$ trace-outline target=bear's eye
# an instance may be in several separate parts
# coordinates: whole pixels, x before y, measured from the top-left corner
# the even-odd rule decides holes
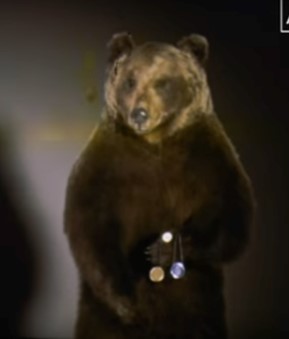
[[[124,89],[129,92],[130,91],[135,88],[136,84],[136,80],[132,77],[128,77],[125,81],[123,85]]]
[[[162,92],[166,92],[170,90],[172,86],[171,85],[172,83],[170,79],[168,78],[162,78],[164,79],[159,79],[155,84],[155,86],[154,86],[156,90]]]

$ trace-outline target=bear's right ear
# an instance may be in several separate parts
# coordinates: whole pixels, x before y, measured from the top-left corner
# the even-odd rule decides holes
[[[125,32],[121,32],[123,33],[118,33],[113,35],[107,46],[108,48],[108,62],[112,64],[116,60],[121,56],[125,54],[129,54],[131,52],[135,45],[133,39],[131,35]]]
[[[177,47],[181,49],[186,51],[195,56],[195,58],[199,61],[201,65],[204,65],[207,59],[208,59],[209,49],[209,45],[208,41],[205,36],[198,34],[192,34],[188,36],[183,38],[177,43]]]

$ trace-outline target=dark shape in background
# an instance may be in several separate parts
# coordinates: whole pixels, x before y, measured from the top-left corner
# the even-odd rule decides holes
[[[279,34],[279,1],[260,0],[226,1],[189,0],[185,1],[132,1],[100,0],[95,1],[61,2],[6,3],[0,5],[0,100],[16,109],[14,114],[15,134],[27,126],[34,126],[35,121],[65,121],[65,136],[70,126],[78,119],[84,124],[93,124],[101,112],[95,110],[95,101],[92,108],[83,104],[86,95],[89,100],[96,100],[94,83],[89,83],[91,91],[83,93],[83,84],[78,76],[87,52],[92,51],[96,56],[96,82],[101,90],[103,85],[106,64],[105,47],[112,34],[123,30],[131,32],[139,44],[150,39],[174,43],[184,36],[194,32],[206,35],[210,43],[210,53],[207,70],[217,113],[234,143],[254,183],[258,204],[258,212],[250,246],[244,256],[237,262],[228,266],[226,286],[227,314],[231,337],[235,339],[272,338],[288,338],[289,234],[289,158],[288,154],[289,126],[289,34]],[[24,154],[35,171],[51,191],[43,193],[43,201],[50,202],[45,210],[58,213],[56,192],[60,182],[65,183],[72,161],[77,155],[86,137],[82,136],[77,142],[67,139],[57,144],[49,143],[39,143],[37,157],[27,157],[29,153]],[[40,337],[52,337],[52,327],[62,326],[59,333],[71,333],[71,328],[61,320],[56,326],[52,314],[58,312],[60,296],[52,289],[48,297],[51,302],[46,312],[40,313],[39,319],[35,318],[27,334],[39,333]],[[67,280],[64,264],[58,256],[53,264],[65,273],[59,275],[56,283],[60,285],[62,280],[67,300],[74,298],[77,290],[68,290],[73,282]],[[57,245],[48,236],[39,239],[48,254],[54,253],[58,246],[65,248],[66,244],[62,232],[62,225],[55,225],[60,228],[54,239],[60,239]],[[24,288],[18,302],[29,288],[31,275],[21,262],[17,262],[19,269],[10,276],[18,278],[22,273]],[[6,283],[5,304],[10,302],[10,310],[20,309],[13,296],[17,286]],[[24,239],[18,231],[12,232],[0,237],[1,249],[10,248],[9,239]],[[53,151],[59,164],[49,162],[41,167],[37,162],[42,163]],[[71,144],[70,155],[62,146],[65,142]],[[42,277],[49,286],[52,273]],[[68,317],[73,317],[74,310],[66,306]],[[59,168],[65,169],[65,174],[50,173]],[[10,211],[5,207],[0,215],[2,228],[2,217]],[[23,253],[22,246],[13,244],[18,253]],[[52,231],[50,221],[43,226]],[[102,102],[100,90],[98,107]],[[42,169],[50,165],[48,172]],[[2,254],[0,260],[8,260]],[[18,144],[21,151],[21,137]]]
[[[33,290],[35,279],[36,260],[34,251],[27,227],[29,222],[14,197],[14,192],[22,187],[17,181],[16,176],[17,170],[11,168],[9,153],[10,148],[7,131],[0,125],[0,227],[0,266],[1,270],[0,289],[0,334],[4,337],[15,337],[20,335],[20,330],[22,319],[29,303]]]

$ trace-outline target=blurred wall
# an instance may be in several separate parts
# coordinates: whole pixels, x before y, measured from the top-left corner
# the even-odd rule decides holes
[[[206,1],[161,1],[150,3],[138,1],[105,1],[0,3],[0,124],[8,144],[0,166],[5,167],[5,181],[11,184],[2,190],[12,195],[10,201],[22,222],[12,221],[23,244],[8,242],[8,226],[3,221],[7,208],[0,209],[1,230],[6,237],[1,237],[1,254],[11,246],[17,257],[24,257],[28,266],[26,274],[21,268],[26,267],[14,261],[11,265],[24,273],[17,278],[20,285],[28,283],[15,306],[22,318],[14,322],[18,333],[24,336],[43,338],[51,337],[56,338],[71,337],[75,317],[78,287],[75,268],[63,232],[62,217],[66,182],[70,169],[98,118],[103,100],[102,92],[106,63],[106,44],[113,33],[125,30],[133,34],[136,41],[157,40],[173,43],[185,35],[196,32],[206,35],[210,43],[210,58],[207,68],[216,110],[237,148],[254,184],[258,201],[257,225],[253,231],[250,247],[241,259],[227,268],[226,293],[229,328],[233,338],[285,337],[288,332],[288,244],[288,143],[289,109],[288,89],[289,71],[288,52],[289,36],[279,34],[279,3],[267,1],[219,1],[210,3]],[[18,289],[14,283],[3,286],[12,299]]]

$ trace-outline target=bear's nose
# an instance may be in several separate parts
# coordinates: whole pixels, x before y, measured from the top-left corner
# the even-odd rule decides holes
[[[147,121],[148,117],[148,113],[145,109],[141,108],[137,108],[132,111],[131,116],[132,120],[137,124],[140,125]]]

